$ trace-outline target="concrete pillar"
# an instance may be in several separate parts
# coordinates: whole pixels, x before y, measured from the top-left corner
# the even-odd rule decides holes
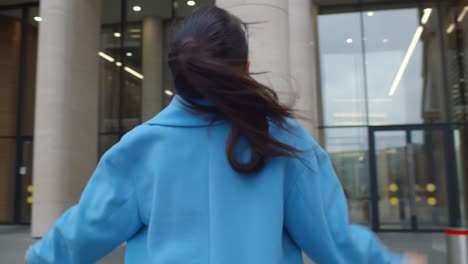
[[[232,13],[240,18],[245,22],[254,23],[248,26],[250,56],[251,64],[251,72],[266,72],[266,74],[256,75],[257,80],[267,85],[275,90],[279,95],[282,101],[288,103],[292,103],[293,96],[290,83],[289,59],[288,12],[288,0],[216,0],[216,4]]]
[[[317,6],[310,0],[289,0],[289,36],[290,58],[290,68],[292,79],[292,86],[296,92],[297,98],[295,106],[306,119],[304,120],[299,120],[307,131],[319,141],[319,136],[318,129],[321,112],[319,86],[318,56],[317,23]]]
[[[305,119],[299,119],[299,121],[309,134],[320,142],[321,140],[318,129],[321,110],[320,100],[318,71],[317,20],[317,6],[310,0],[288,0],[289,6],[289,37],[290,59],[290,68],[292,79],[292,85],[295,91],[297,97],[295,107]],[[304,264],[310,264],[315,263],[304,255]]]
[[[96,165],[97,157],[98,91],[98,58],[97,53],[99,46],[100,22],[100,9],[101,1],[89,0],[41,0],[40,14],[43,19],[40,25],[38,52],[37,79],[35,113],[33,182],[34,186],[32,216],[32,237],[40,237],[51,227],[54,222],[65,210],[78,201],[80,195]]]
[[[142,88],[142,122],[146,121],[150,119],[159,112],[162,108],[163,73],[162,68],[163,58],[162,60],[163,28],[161,20],[155,17],[145,17],[143,21],[143,41],[142,45],[143,52],[142,65],[144,78]]]

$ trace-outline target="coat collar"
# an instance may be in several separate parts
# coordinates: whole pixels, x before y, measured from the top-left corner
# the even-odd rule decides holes
[[[192,111],[184,105],[189,103],[177,94],[167,107],[157,115],[148,121],[147,120],[147,124],[152,125],[170,126],[179,127],[204,127],[223,123],[226,121],[222,120],[213,121],[213,117],[211,115],[207,114],[196,113]]]

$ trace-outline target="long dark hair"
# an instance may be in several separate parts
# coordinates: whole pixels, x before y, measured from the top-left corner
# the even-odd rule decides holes
[[[269,122],[273,122],[280,127],[286,129],[286,118],[294,116],[293,110],[279,102],[278,97],[274,90],[256,81],[248,72],[248,45],[246,33],[248,27],[240,19],[232,15],[223,9],[216,7],[207,7],[196,10],[181,23],[173,38],[168,61],[175,82],[176,92],[189,102],[189,107],[194,111],[213,114],[214,118],[224,118],[232,122],[232,128],[226,146],[226,150],[229,163],[237,171],[243,173],[250,173],[255,172],[262,168],[268,158],[278,156],[296,157],[298,150],[294,147],[276,140],[269,132]],[[237,160],[234,151],[236,144],[241,137],[245,138],[251,149],[251,155],[250,160],[244,163]],[[199,99],[205,99],[211,102],[211,106],[199,103]]]

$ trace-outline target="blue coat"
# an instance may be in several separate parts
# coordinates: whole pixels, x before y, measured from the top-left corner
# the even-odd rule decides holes
[[[28,264],[57,263],[63,264],[74,263],[80,264],[93,263],[121,244],[127,241],[125,262],[132,264],[152,263],[157,264],[302,264],[301,250],[319,264],[349,263],[356,264],[402,264],[402,256],[391,254],[367,228],[349,224],[345,196],[326,153],[296,122],[288,120],[289,132],[279,128],[274,124],[270,124],[270,133],[279,140],[304,150],[303,160],[281,157],[273,158],[255,175],[243,176],[232,169],[226,157],[225,147],[231,124],[225,121],[212,122],[208,116],[192,113],[183,107],[180,97],[176,97],[168,107],[153,119],[139,126],[125,136],[103,156],[83,193],[79,203],[64,213],[46,235],[30,249],[27,255]],[[236,154],[240,160],[248,158],[249,152],[244,141],[237,145]]]

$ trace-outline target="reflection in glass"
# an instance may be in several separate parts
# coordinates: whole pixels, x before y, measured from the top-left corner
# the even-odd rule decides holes
[[[468,88],[466,84],[466,80],[468,75],[468,56],[466,56],[468,49],[468,6],[466,2],[460,1],[452,2],[443,2],[446,11],[443,15],[443,26],[446,31],[444,40],[446,56],[446,64],[449,95],[448,102],[449,100],[450,117],[453,122],[468,122]],[[455,135],[455,156],[457,160],[457,170],[458,182],[460,190],[460,200],[462,216],[462,222],[464,227],[468,226],[468,196],[465,194],[468,189],[468,181],[465,180],[468,174],[468,141],[468,131],[466,125],[456,130]]]
[[[421,108],[423,81],[421,74],[423,64],[423,44],[420,40],[422,32],[420,27],[419,10],[415,8],[406,9],[375,11],[373,16],[363,16],[365,41],[367,89],[369,115],[369,123],[373,125],[418,123],[422,123]]]
[[[37,57],[39,27],[40,23],[34,20],[34,17],[38,16],[38,8],[29,8],[29,13],[27,29],[27,40],[25,52],[26,59],[24,76],[23,78],[24,82],[23,105],[23,116],[20,118],[23,123],[21,132],[23,136],[33,136],[34,122],[34,113],[36,89],[36,79]]]
[[[30,201],[26,198],[30,196],[25,185],[31,184],[31,172],[32,168],[31,157],[32,143],[34,116],[35,84],[36,70],[36,60],[38,33],[37,27],[38,22],[33,20],[32,15],[37,12],[37,8],[22,9],[5,9],[0,12],[0,120],[0,223],[30,223]],[[20,199],[16,208],[14,198],[18,194]],[[23,18],[27,13],[31,14],[26,19],[28,23],[23,23]],[[16,160],[18,151],[20,160]]]
[[[101,48],[99,52],[100,64],[100,114],[99,135],[100,133],[99,153],[102,154],[109,148],[118,141],[121,136],[141,123],[141,88],[142,84],[141,67],[141,33],[142,35],[141,23],[134,23],[126,27],[125,40],[121,48],[120,38],[123,37],[119,24],[104,25],[101,32]]]
[[[366,112],[365,80],[363,75],[362,33],[360,30],[360,13],[350,13],[323,15],[319,16],[318,21],[321,75],[321,83],[324,125],[331,126],[358,125],[366,125]]]
[[[325,146],[328,152],[336,173],[339,178],[347,197],[350,214],[350,220],[355,223],[368,224],[369,218],[369,181],[368,158],[367,135],[367,130],[359,128],[339,128],[335,129],[325,129]]]
[[[381,228],[396,225],[399,227],[404,227],[409,228],[410,222],[408,207],[408,179],[405,175],[407,169],[405,163],[406,162],[405,155],[406,137],[405,133],[399,131],[395,132],[379,132],[375,134],[376,150],[376,161],[379,199],[378,204]]]
[[[0,86],[0,136],[16,136],[17,104],[17,97],[19,86],[18,82],[20,58],[21,38],[22,29],[21,20],[21,10],[8,10],[0,13]]]
[[[427,229],[436,228],[442,228],[448,224],[447,180],[446,173],[446,167],[444,147],[444,136],[442,130],[414,131],[411,133],[412,145],[414,150],[413,152],[415,183],[415,208],[419,227]]]
[[[446,12],[443,17],[444,28],[446,28],[445,40],[447,73],[448,85],[451,92],[449,95],[449,105],[451,117],[453,121],[467,121],[468,115],[466,85],[464,79],[467,73],[468,58],[464,55],[468,48],[468,20],[466,16],[468,10],[468,6],[461,5],[457,6],[446,6]]]
[[[325,126],[409,124],[429,123],[447,121],[447,114],[445,108],[442,55],[440,45],[440,34],[438,30],[438,10],[431,6],[416,5],[412,8],[372,10],[366,10],[349,13],[329,14],[319,16],[319,30],[323,112]]]
[[[11,222],[13,221],[13,207],[14,187],[13,176],[15,172],[15,150],[16,144],[15,140],[11,139],[0,139],[0,223]]]
[[[447,190],[445,172],[446,167],[443,142],[444,135],[442,130],[413,131],[408,134],[404,131],[375,132],[377,177],[379,198],[378,204],[381,228],[414,229],[442,229],[448,225],[448,213]]]

